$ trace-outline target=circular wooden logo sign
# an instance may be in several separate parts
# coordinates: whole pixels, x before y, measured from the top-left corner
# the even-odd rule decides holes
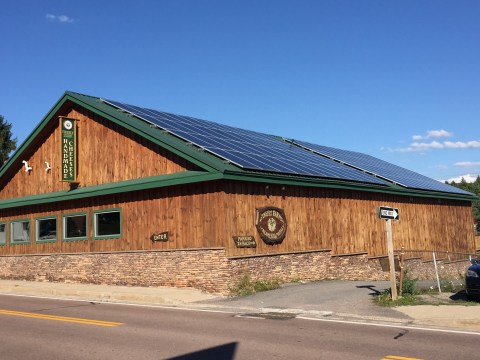
[[[273,207],[265,207],[256,209],[256,227],[259,234],[263,241],[268,244],[280,244],[285,237],[287,228],[287,222],[285,214],[283,210],[279,208]]]

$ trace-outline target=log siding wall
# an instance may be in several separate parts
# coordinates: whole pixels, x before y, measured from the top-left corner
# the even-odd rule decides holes
[[[331,249],[334,254],[343,254],[367,252],[371,257],[387,254],[386,245],[385,222],[377,217],[377,207],[384,205],[399,208],[400,221],[393,221],[393,232],[395,247],[400,248],[430,250],[434,249],[455,252],[474,252],[474,236],[471,219],[471,206],[469,202],[408,197],[346,190],[297,187],[268,186],[249,183],[229,182],[225,189],[229,204],[226,208],[226,221],[232,235],[256,235],[255,226],[255,208],[274,206],[284,209],[288,223],[287,236],[281,245],[267,245],[257,237],[258,248],[254,249],[236,249],[233,242],[227,243],[227,253],[237,255],[251,255],[255,253],[268,253],[322,249]]]
[[[206,183],[186,185],[91,198],[80,200],[12,209],[0,210],[0,222],[7,222],[7,245],[0,247],[0,254],[64,253],[145,250],[158,250],[215,247],[225,247],[228,256],[245,256],[313,250],[330,249],[333,254],[366,253],[370,256],[386,255],[385,223],[377,218],[376,208],[381,205],[399,207],[400,221],[393,222],[393,232],[395,248],[403,247],[416,250],[436,250],[471,253],[476,250],[471,218],[470,202],[416,198],[409,198],[371,193],[317,188],[269,186],[266,193],[266,185],[231,181],[215,181]],[[288,224],[286,237],[280,245],[267,245],[259,238],[255,225],[255,208],[274,206],[284,209]],[[120,238],[96,240],[93,235],[93,215],[96,210],[122,209],[122,233]],[[72,241],[62,241],[62,216],[73,213],[86,213],[88,222],[88,236],[86,240]],[[57,242],[39,243],[34,241],[35,218],[58,215]],[[30,218],[32,231],[30,244],[10,244],[10,220]],[[257,248],[236,248],[232,237],[250,235],[256,238]],[[152,233],[169,231],[169,242],[152,242]]]

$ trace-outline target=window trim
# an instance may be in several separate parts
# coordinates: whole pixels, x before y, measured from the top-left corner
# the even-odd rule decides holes
[[[58,215],[52,214],[53,215],[40,216],[35,218],[35,242],[38,243],[52,243],[57,242],[58,238],[58,232],[59,228]],[[39,221],[43,220],[47,220],[50,219],[55,219],[56,221],[56,235],[54,239],[39,239]]]
[[[7,221],[0,221],[0,225],[4,225],[5,240],[4,242],[0,242],[0,246],[4,246],[7,245],[8,236],[7,235],[8,228],[7,223]]]
[[[10,244],[12,245],[31,244],[32,234],[31,219],[29,218],[24,218],[20,219],[16,219],[10,220]],[[13,233],[14,233],[12,228],[14,223],[25,223],[23,222],[28,222],[29,226],[29,232],[28,230],[29,240],[27,241],[14,241],[13,238]]]
[[[88,213],[86,212],[75,212],[73,213],[68,213],[62,214],[62,241],[65,242],[71,242],[88,240]],[[66,219],[69,217],[75,217],[77,216],[84,216],[85,218],[85,230],[86,235],[85,236],[75,237],[67,237],[66,234],[67,227],[66,223]]]
[[[93,229],[93,239],[97,240],[110,239],[117,239],[122,238],[123,224],[123,218],[122,209],[120,208],[109,208],[111,209],[94,210],[92,214],[93,218],[93,223],[92,221]],[[105,235],[97,235],[98,226],[97,223],[96,218],[97,220],[97,215],[101,213],[115,213],[119,213],[120,217],[120,230],[119,234]]]

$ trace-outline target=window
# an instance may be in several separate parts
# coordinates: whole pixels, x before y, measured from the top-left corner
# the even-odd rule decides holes
[[[6,223],[4,222],[0,222],[0,245],[5,245],[6,243]]]
[[[43,217],[36,219],[36,227],[35,231],[36,237],[36,241],[43,242],[56,242],[57,238],[57,217]]]
[[[22,244],[29,243],[30,241],[30,221],[28,220],[16,220],[11,222],[11,243],[14,244]]]
[[[79,213],[75,214],[63,215],[63,239],[66,241],[70,241],[83,240],[87,239],[87,215],[84,213]]]
[[[121,237],[121,210],[110,210],[108,211],[94,211],[94,236],[99,239],[104,238]]]

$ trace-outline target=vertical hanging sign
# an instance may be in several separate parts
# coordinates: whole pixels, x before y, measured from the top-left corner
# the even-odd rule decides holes
[[[67,118],[60,117],[61,135],[61,181],[70,182],[76,182],[77,170],[77,162],[76,145],[77,141],[76,124],[76,120]]]

